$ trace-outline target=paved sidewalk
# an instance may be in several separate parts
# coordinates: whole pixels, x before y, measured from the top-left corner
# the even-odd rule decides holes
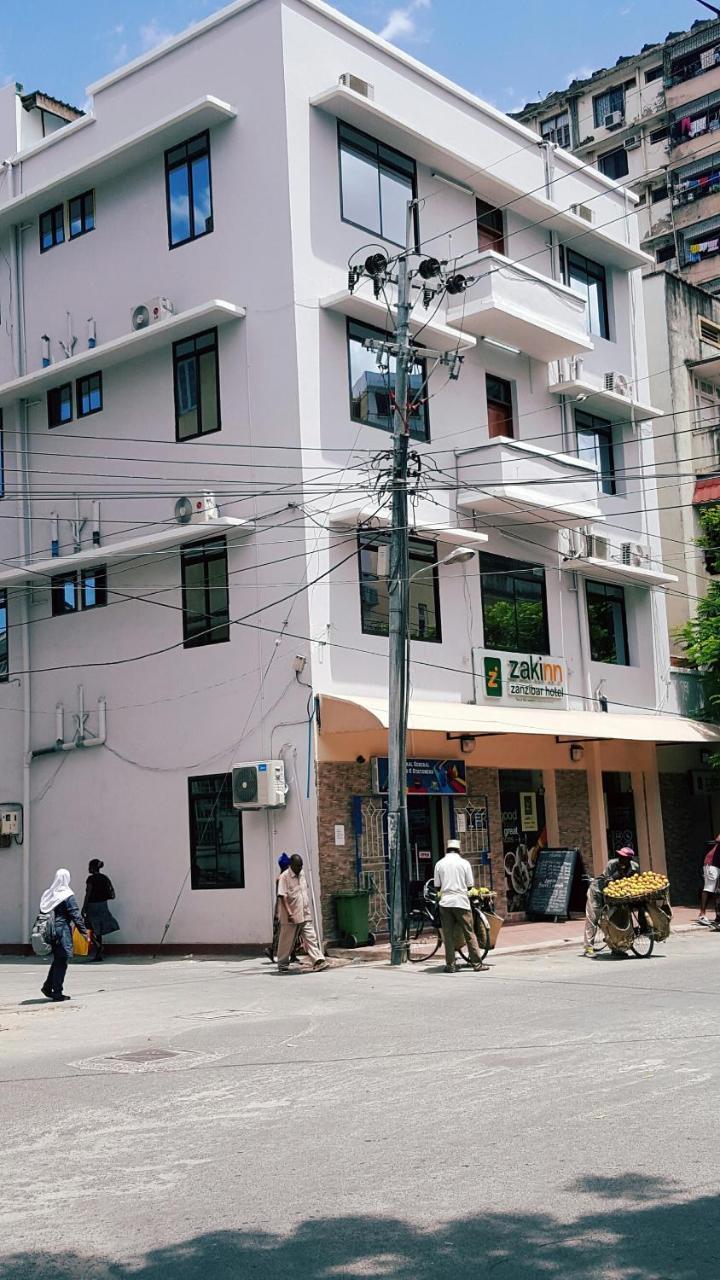
[[[499,943],[493,954],[498,955],[549,950],[566,946],[580,946],[583,941],[584,919],[578,918],[563,922],[537,921],[505,924],[500,934]],[[328,951],[332,957],[363,962],[389,960],[389,943],[382,942],[370,947],[346,949],[330,944]],[[702,928],[694,924],[698,913],[696,908],[674,907],[673,912],[673,932],[683,932],[693,928]]]

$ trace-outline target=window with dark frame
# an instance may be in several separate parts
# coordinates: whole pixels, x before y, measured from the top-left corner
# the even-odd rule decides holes
[[[7,592],[0,589],[0,683],[7,682],[9,678],[8,612],[7,599]]]
[[[54,617],[107,606],[107,568],[104,564],[78,571],[74,570],[52,577],[50,584],[52,613]]]
[[[48,427],[53,428],[64,425],[72,421],[73,417],[73,390],[71,382],[52,389],[47,392],[47,403]]]
[[[184,441],[221,430],[221,421],[217,329],[212,329],[173,344],[173,356],[176,440]]]
[[[342,220],[393,243],[405,247],[407,202],[417,197],[416,165],[413,159],[345,123],[338,121],[338,138],[340,173],[341,216]],[[416,207],[413,212],[415,241],[419,244],[419,227]]]
[[[410,639],[435,643],[442,642],[436,544],[413,537],[409,537],[410,572],[409,629]],[[359,567],[362,633],[387,637],[389,631],[388,565],[390,538],[386,533],[361,533],[358,538]]]
[[[543,567],[481,551],[480,562],[484,645],[485,649],[533,654],[540,656],[549,654],[549,633],[545,578]]]
[[[670,134],[670,130],[668,126],[664,126],[650,132],[649,137],[650,144],[655,145],[669,138]]]
[[[650,188],[651,199],[651,203],[655,204],[668,198],[668,191],[667,186],[663,184],[663,185]]]
[[[390,335],[384,331],[348,318],[347,327],[350,403],[351,420],[390,432],[393,428],[395,375],[396,365],[395,357],[390,355],[388,369],[378,368],[376,353],[363,345],[366,339],[390,340]],[[409,422],[410,437],[425,441],[429,440],[429,416],[426,391],[427,373],[425,361],[419,360],[411,368],[408,380],[408,392],[410,405]]]
[[[504,224],[503,211],[476,197],[476,217],[478,252],[484,252],[491,249],[504,256],[505,253]]]
[[[185,649],[228,642],[230,637],[228,569],[226,538],[220,538],[183,548],[181,554],[183,627],[183,642]]]
[[[564,149],[570,149],[571,143],[571,133],[569,112],[565,111],[554,116],[547,118],[541,122],[540,129],[542,139],[551,142]]]
[[[103,407],[102,376],[101,372],[96,372],[77,379],[76,386],[76,411],[78,419],[101,411]]]
[[[623,85],[618,85],[593,98],[593,110],[595,127],[605,127],[605,120],[607,116],[617,112],[624,116],[625,110],[625,91]]]
[[[653,67],[647,69],[644,74],[644,80],[646,84],[650,83],[662,77],[663,73],[663,64],[661,63]]]
[[[191,890],[240,889],[245,888],[242,813],[233,807],[231,774],[225,774],[188,778],[191,884]]]
[[[676,259],[676,248],[674,242],[658,247],[655,254],[657,264]]]
[[[598,156],[597,165],[602,173],[612,179],[618,181],[629,174],[628,153],[624,146]]]
[[[94,191],[91,190],[69,200],[68,207],[69,239],[73,240],[95,229],[95,206]]]
[[[598,481],[602,492],[608,495],[616,495],[615,463],[614,456],[613,423],[576,408],[575,418],[578,458],[598,465]]]
[[[490,439],[500,437],[514,437],[513,392],[512,383],[496,376],[486,373],[486,395],[488,422],[488,435]]]
[[[214,229],[209,133],[206,131],[165,152],[166,190],[169,248],[174,248],[210,234]]]
[[[624,588],[615,584],[586,580],[586,597],[590,639],[591,660],[598,662],[619,665],[630,665]]]
[[[610,338],[606,272],[603,266],[570,249],[566,249],[564,255],[566,284],[584,297],[587,302],[587,321],[589,333],[605,339]]]
[[[60,244],[64,243],[65,238],[64,215],[64,205],[60,204],[40,215],[39,224],[40,252],[43,253]]]

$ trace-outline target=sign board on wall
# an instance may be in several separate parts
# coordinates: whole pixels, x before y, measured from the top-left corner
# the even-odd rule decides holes
[[[407,795],[465,795],[467,790],[464,760],[437,760],[412,758],[407,761]],[[388,758],[377,757],[372,760],[373,793],[380,795],[388,794]]]
[[[476,693],[476,698],[499,702],[506,705],[530,704],[565,707],[567,703],[567,668],[564,658],[526,653],[514,653],[498,652],[475,648],[473,652]]]

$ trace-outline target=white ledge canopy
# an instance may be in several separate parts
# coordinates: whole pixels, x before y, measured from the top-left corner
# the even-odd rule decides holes
[[[131,330],[119,337],[85,350],[67,359],[37,370],[0,386],[0,406],[43,393],[90,371],[104,371],[113,366],[150,353],[205,328],[218,326],[245,318],[245,309],[223,300],[215,299],[168,317],[140,330]]]
[[[75,553],[37,561],[30,564],[14,568],[0,567],[0,587],[12,587],[30,582],[40,587],[49,586],[52,578],[73,570],[118,563],[167,551],[195,542],[200,542],[229,533],[248,535],[254,531],[254,522],[231,517],[219,517],[202,524],[175,525],[156,531],[108,543],[99,547],[90,547]]]
[[[412,123],[385,109],[376,101],[338,83],[311,98],[310,105],[335,116],[383,141],[408,153],[419,162],[443,174],[494,203],[501,205],[511,202],[514,210],[534,222],[540,221],[545,229],[555,231],[581,252],[617,269],[629,270],[654,263],[654,257],[614,236],[626,215],[619,212],[617,221],[607,231],[599,226],[594,227],[570,209],[564,209],[537,192],[530,193],[502,178],[490,167],[484,170],[480,155],[470,157],[434,140]]]
[[[582,377],[559,381],[553,378],[548,387],[549,394],[567,396],[579,402],[578,407],[589,412],[604,415],[615,421],[642,421],[664,416],[664,410],[642,401],[632,392],[626,396],[607,390],[588,379]]]
[[[592,711],[484,706],[457,702],[411,700],[409,705],[408,726],[410,731],[471,736],[494,735],[512,735],[549,736],[571,741],[613,740],[658,743],[685,743],[703,745],[720,743],[720,726],[663,713],[643,714]],[[371,696],[335,696],[323,694],[321,698],[321,733],[326,734],[386,730],[389,726],[388,699]]]
[[[440,524],[421,517],[415,520],[412,511],[409,514],[409,533],[431,538],[441,543],[448,543],[452,545],[474,547],[486,544],[489,540],[488,535],[474,530]],[[388,530],[391,525],[391,513],[387,510],[378,511],[371,506],[358,506],[331,512],[329,518],[330,527],[339,528],[357,528],[361,530]]]
[[[35,217],[53,205],[117,176],[132,167],[156,156],[190,136],[236,117],[236,110],[229,104],[211,95],[205,95],[180,110],[158,120],[135,133],[90,156],[82,162],[0,205],[0,229]],[[21,154],[18,159],[29,164],[32,155]]]
[[[346,289],[325,297],[319,302],[322,309],[334,311],[365,324],[387,331],[391,331],[396,319],[396,306],[391,304],[390,311],[384,302],[375,298],[364,287],[353,292]],[[432,308],[428,313],[416,307],[410,317],[410,328],[412,335],[422,329],[422,338],[418,346],[419,351],[423,346],[445,352],[455,350],[462,352],[476,347],[475,338],[432,317]]]
[[[619,561],[592,557],[572,557],[562,561],[562,570],[572,572],[576,572],[582,576],[596,581],[613,582],[629,585],[665,587],[678,582],[678,576],[647,566],[626,565]]]

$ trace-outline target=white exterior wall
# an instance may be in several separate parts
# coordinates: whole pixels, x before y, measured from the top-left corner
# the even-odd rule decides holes
[[[57,865],[70,866],[79,892],[88,857],[102,856],[117,883],[122,942],[156,943],[189,868],[187,776],[225,771],[234,760],[284,755],[292,789],[286,812],[244,815],[246,890],[193,892],[184,884],[167,942],[258,942],[269,937],[274,857],[283,849],[314,845],[315,795],[305,798],[308,689],[297,685],[293,655],[310,658],[303,678],[319,693],[374,693],[387,686],[387,640],[361,634],[355,530],[327,528],[333,507],[372,493],[355,457],[390,447],[390,436],[350,421],[345,317],[318,304],[346,286],[348,257],[371,238],[340,219],[336,118],[310,103],[349,70],[375,85],[375,103],[442,148],[473,159],[472,184],[493,201],[500,183],[543,195],[543,156],[530,133],[314,2],[264,0],[235,7],[232,15],[96,87],[93,123],[75,125],[22,160],[22,190],[28,191],[207,93],[231,104],[238,117],[211,130],[214,232],[202,240],[168,251],[163,153],[96,189],[97,230],[40,256],[36,218],[23,236],[28,369],[40,367],[40,335],[50,333],[56,361],[69,310],[82,348],[87,315],[96,317],[99,345],[128,331],[131,306],[156,294],[167,295],[179,311],[218,297],[247,308],[247,317],[219,328],[222,432],[205,439],[175,443],[170,349],[111,368],[103,375],[104,411],[60,431],[48,432],[44,395],[29,407],[35,558],[49,545],[49,509],[71,518],[78,489],[83,516],[99,495],[104,535],[171,520],[174,497],[212,487],[225,515],[251,516],[259,522],[251,536],[229,537],[231,619],[258,610],[249,627],[233,626],[230,644],[183,650],[178,552],[109,568],[110,604],[94,613],[51,619],[48,589],[34,589],[31,599],[32,747],[52,744],[57,701],[71,714],[81,682],[92,727],[98,697],[108,698],[108,748],[40,759],[31,765],[30,901],[32,906]],[[600,686],[615,710],[662,707],[669,676],[663,597],[641,588],[626,589],[632,667],[582,666],[577,595],[571,575],[559,569],[564,536],[556,523],[499,531],[486,525],[488,550],[546,565],[551,651],[567,655],[573,703],[580,706]],[[455,452],[487,440],[486,370],[515,381],[519,440],[566,452],[559,401],[548,393],[548,365],[477,342],[455,383],[439,370],[432,385],[429,443],[415,446],[446,474],[447,523],[454,525]],[[474,563],[439,569],[443,644],[412,643],[412,686],[417,697],[472,700],[471,648],[483,644],[480,578]],[[641,294],[624,270],[608,272],[612,336],[585,357],[589,373],[619,370],[641,382],[647,375]],[[473,252],[474,197],[436,183],[429,163],[418,163],[421,238],[439,257]],[[610,239],[638,244],[623,191],[560,154],[552,194],[558,209],[590,200]],[[23,677],[0,688],[0,800],[21,798]],[[615,498],[599,498],[614,537],[657,544],[657,515],[647,512],[636,471]],[[556,248],[527,210],[508,211],[506,255],[549,277]],[[20,941],[22,849],[0,850],[0,941]],[[617,465],[652,465],[651,430],[626,428]],[[0,561],[19,562],[18,530],[13,518],[0,523]],[[15,457],[19,411],[7,409],[6,461]],[[0,337],[2,379],[12,376],[6,330]],[[334,567],[332,574],[290,602],[283,597]],[[18,631],[11,630],[11,677],[18,668]],[[116,597],[160,590],[160,603]],[[16,590],[9,601],[13,628],[19,619]],[[52,504],[40,493],[51,471]],[[14,498],[6,497],[0,511],[15,516]],[[155,649],[168,651],[141,661],[125,661]],[[7,283],[0,281],[0,303],[8,307]],[[292,504],[305,500],[307,523]]]

